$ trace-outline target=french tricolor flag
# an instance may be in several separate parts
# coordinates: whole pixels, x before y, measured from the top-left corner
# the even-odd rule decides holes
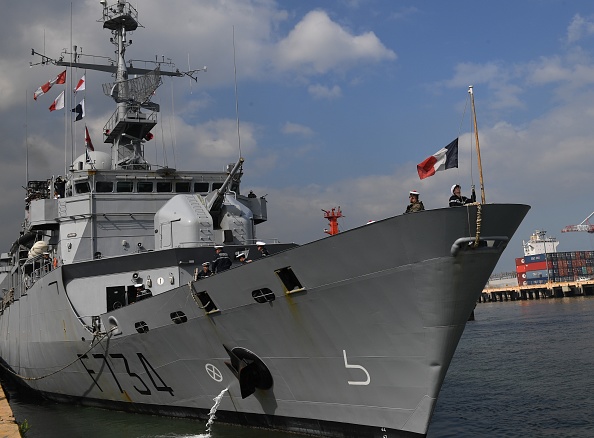
[[[458,137],[455,140],[416,166],[420,179],[426,178],[435,174],[436,171],[439,171],[458,167]]]

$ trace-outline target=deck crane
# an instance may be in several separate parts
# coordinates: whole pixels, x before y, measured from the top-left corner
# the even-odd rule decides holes
[[[561,231],[562,232],[585,231],[589,233],[594,233],[594,224],[590,224],[589,219],[594,215],[593,211],[587,218],[583,220],[580,224],[576,225],[569,225],[563,228]]]

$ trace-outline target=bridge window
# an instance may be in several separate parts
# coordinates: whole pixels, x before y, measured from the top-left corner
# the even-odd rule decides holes
[[[197,193],[208,193],[209,191],[209,183],[207,182],[195,182],[194,185],[194,192]]]
[[[109,181],[97,181],[96,184],[95,189],[97,193],[109,193],[113,192],[113,182]]]
[[[142,193],[149,193],[153,192],[153,182],[151,181],[138,181],[137,184],[137,192]]]
[[[116,184],[116,191],[119,192],[125,192],[129,193],[133,191],[133,182],[131,181],[118,181]]]
[[[212,186],[212,190],[220,189],[222,187],[223,183],[213,183]]]
[[[160,182],[157,182],[157,192],[171,192],[172,190],[172,183],[168,181],[162,182],[164,181]]]
[[[76,193],[89,193],[90,191],[90,187],[88,181],[82,181],[80,182],[76,182],[75,185],[75,189]]]
[[[208,189],[210,185],[208,183],[202,182],[200,183],[194,183],[194,193],[207,193],[211,190]]]
[[[189,193],[191,187],[190,182],[176,182],[175,185],[175,191],[178,193]]]

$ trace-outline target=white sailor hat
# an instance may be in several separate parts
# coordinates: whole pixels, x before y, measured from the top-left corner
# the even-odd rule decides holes
[[[215,244],[214,249],[222,249],[225,247],[222,245],[216,245]]]
[[[265,246],[266,244],[266,243],[261,241],[257,241],[256,244],[256,246]]]
[[[144,286],[142,282],[136,282],[134,286],[138,288],[138,287],[142,287]]]
[[[454,194],[454,190],[456,187],[460,187],[460,185],[459,184],[456,184],[452,185],[451,189],[451,193]]]
[[[235,257],[239,259],[239,258],[244,257],[245,259],[246,255],[244,252],[242,252],[240,253]]]
[[[209,262],[206,262],[202,263],[202,266],[208,266],[211,264]]]
[[[419,196],[420,193],[419,192],[415,190],[412,190],[408,193],[411,195]]]

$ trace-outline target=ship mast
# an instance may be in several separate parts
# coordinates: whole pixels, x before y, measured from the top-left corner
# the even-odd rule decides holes
[[[468,92],[470,95],[473,118],[474,129],[476,146],[478,165],[480,181],[481,197],[481,203],[484,204],[486,203],[485,199],[485,195],[483,179],[482,166],[480,151],[479,142],[478,130],[476,116],[475,106],[474,101],[473,86],[471,85],[468,90]]]
[[[112,31],[113,37],[110,41],[116,46],[116,75],[114,84],[103,84],[104,92],[115,100],[117,106],[116,110],[104,127],[104,141],[112,144],[112,168],[143,169],[151,168],[144,158],[142,143],[148,135],[157,122],[156,114],[159,110],[158,104],[150,104],[149,99],[161,83],[160,69],[158,67],[152,72],[138,78],[128,79],[128,72],[125,60],[126,47],[132,42],[126,39],[127,32],[135,31],[139,25],[137,18],[137,11],[128,3],[124,0],[118,0],[114,6],[108,6],[106,1],[102,1],[103,9],[103,27]],[[152,112],[145,114],[140,110],[144,108]]]
[[[174,66],[170,61],[152,61],[157,67],[152,69],[134,67],[131,62],[126,66],[125,54],[126,48],[133,43],[127,39],[127,34],[142,26],[138,23],[138,11],[125,0],[116,0],[114,4],[108,5],[108,0],[99,0],[103,8],[101,21],[104,29],[109,29],[113,36],[109,39],[116,48],[115,53],[117,58],[108,64],[100,64],[79,62],[80,55],[75,54],[73,62],[64,60],[64,55],[56,60],[32,50],[32,55],[40,55],[42,64],[50,63],[60,66],[108,72],[115,76],[115,82],[103,84],[103,92],[116,101],[116,110],[105,125],[103,131],[104,143],[111,143],[112,169],[150,169],[150,164],[145,161],[142,143],[152,137],[151,130],[157,123],[157,114],[160,110],[159,105],[150,101],[156,90],[162,83],[161,76],[189,77],[197,82],[196,72],[206,71],[206,67],[199,69],[182,72],[177,69],[173,71],[161,71],[161,65]],[[129,80],[128,75],[140,75]]]

